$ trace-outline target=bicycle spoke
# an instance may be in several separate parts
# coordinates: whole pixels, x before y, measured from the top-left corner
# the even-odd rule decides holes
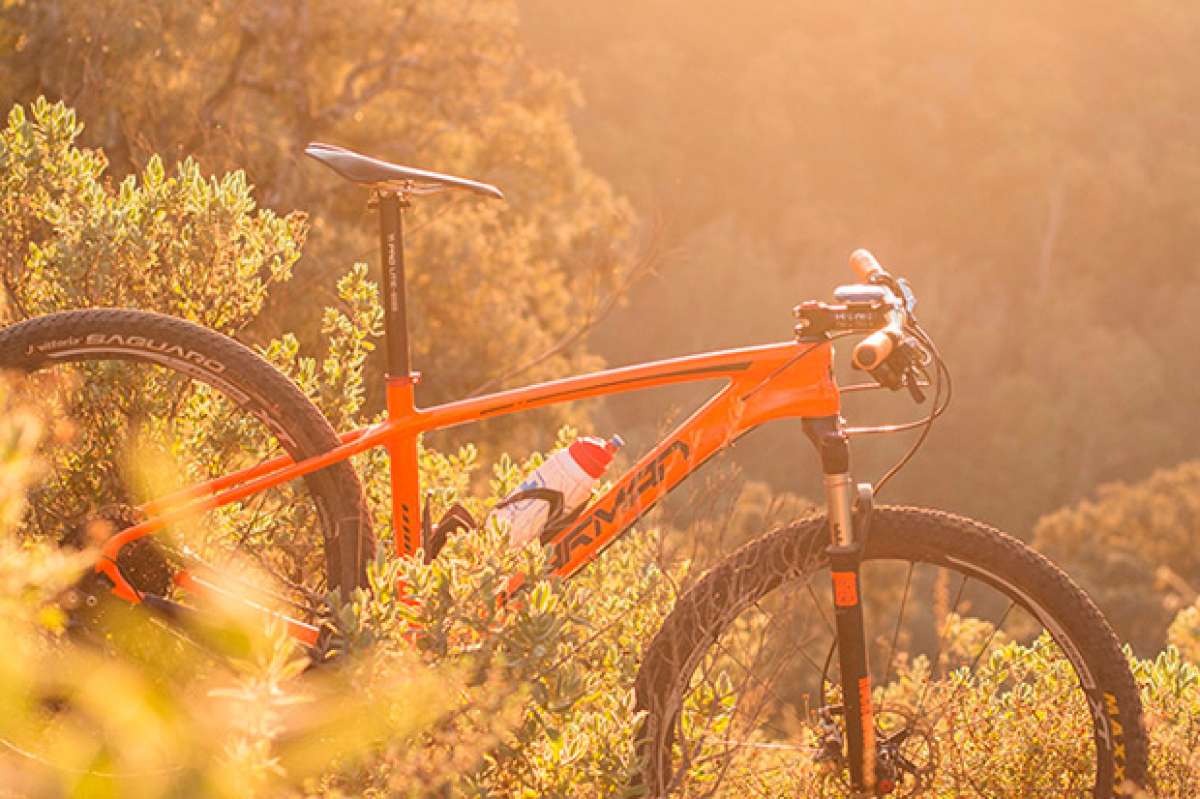
[[[825,608],[825,604],[821,603],[816,596],[811,583],[813,574],[811,572],[805,582],[805,586],[812,602],[830,634],[836,638],[836,631],[834,623],[827,614]]]
[[[746,674],[747,678],[757,683],[775,699],[782,708],[791,704],[778,694],[771,682],[759,675],[758,670],[746,664],[727,647],[718,640],[714,645],[724,656],[728,658]],[[798,651],[815,666],[815,662],[801,648],[801,643],[794,643],[790,648],[774,658],[776,665],[773,670],[775,675],[787,662],[787,657]],[[789,733],[781,729],[767,721],[773,730],[785,736]]]
[[[934,659],[930,662],[929,671],[917,707],[917,715],[920,715],[928,689],[932,682],[935,668],[940,664],[942,650],[945,644],[945,638],[951,627],[951,619],[956,613],[968,579],[967,575],[963,573],[955,599],[953,607],[946,615],[935,652]]]
[[[888,658],[883,680],[883,693],[881,697],[879,709],[881,713],[886,706],[886,699],[890,684],[890,679],[898,641],[908,600],[912,577],[915,566],[914,562],[909,562],[906,574],[899,611],[890,644]]]
[[[933,709],[934,714],[942,707],[952,702],[974,674],[976,667],[989,646],[1001,629],[1008,616],[1016,605],[1015,601],[1010,600],[1009,604],[998,623],[994,625],[993,629],[972,661],[967,671],[967,678],[957,684],[951,697],[944,703]]]

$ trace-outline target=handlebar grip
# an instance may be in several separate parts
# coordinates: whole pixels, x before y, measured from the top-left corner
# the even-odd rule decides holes
[[[888,358],[895,346],[895,340],[886,328],[875,332],[865,338],[855,346],[852,356],[852,364],[859,369],[868,370],[874,369],[881,363]]]
[[[861,248],[856,250],[850,255],[849,262],[851,267],[863,281],[870,282],[877,276],[883,276],[887,274],[878,261],[868,250]]]

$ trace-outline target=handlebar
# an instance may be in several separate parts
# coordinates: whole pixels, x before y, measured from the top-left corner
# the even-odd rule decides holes
[[[868,250],[860,248],[852,252],[849,261],[851,267],[863,281],[870,283],[874,282],[879,278],[887,277],[888,273],[882,267],[876,258]]]
[[[794,309],[799,322],[795,330],[799,337],[823,337],[835,332],[868,333],[853,349],[852,363],[855,367],[875,374],[887,360],[910,340],[907,330],[915,300],[906,282],[891,275],[867,249],[856,249],[848,261],[862,283],[839,287],[833,294],[841,304],[832,305],[817,301],[804,302]]]
[[[854,366],[865,371],[870,371],[888,358],[891,354],[900,335],[900,326],[893,323],[867,336],[854,347],[851,360]]]
[[[902,340],[905,320],[903,312],[897,310],[889,313],[888,325],[870,334],[855,346],[852,356],[852,364],[858,368],[869,371],[875,368],[890,356],[896,344]],[[868,249],[855,249],[850,256],[849,263],[860,279],[868,283],[884,283],[894,285],[891,276]]]
[[[917,387],[919,373],[932,356],[922,342],[927,340],[917,327],[913,312],[917,300],[907,282],[888,273],[871,253],[862,248],[851,253],[850,264],[862,282],[838,287],[834,293],[835,304],[808,300],[795,307],[794,313],[798,321],[795,331],[799,341],[820,341],[841,334],[867,334],[852,350],[852,366],[871,374],[879,384],[894,390],[907,386],[918,402],[924,401]]]

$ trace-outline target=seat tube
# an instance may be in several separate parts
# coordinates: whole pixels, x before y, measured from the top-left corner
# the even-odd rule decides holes
[[[864,621],[861,602],[860,569],[863,542],[858,534],[854,519],[854,501],[856,490],[850,474],[849,444],[838,416],[803,419],[805,432],[817,448],[822,465],[830,537],[829,554],[833,591],[835,623],[843,698],[847,760],[852,788],[859,793],[872,794],[876,780],[875,731]]]
[[[417,433],[404,433],[388,438],[386,446],[389,457],[390,478],[392,493],[393,530],[397,556],[409,556],[415,554],[422,544],[420,523]],[[415,412],[415,392],[416,374],[405,378],[389,378],[387,382],[387,406],[389,419],[398,419],[410,416]]]
[[[415,413],[415,385],[420,376],[412,371],[407,318],[403,223],[403,209],[408,207],[407,199],[397,191],[381,191],[378,195],[378,207],[380,215],[380,237],[387,365],[387,408],[389,420],[408,418]],[[390,437],[385,445],[388,452],[392,493],[393,529],[397,554],[402,556],[415,554],[420,547],[418,458],[416,433]]]

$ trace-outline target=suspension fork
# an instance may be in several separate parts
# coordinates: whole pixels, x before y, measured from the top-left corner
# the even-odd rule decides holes
[[[871,490],[868,484],[856,487],[851,478],[848,440],[838,416],[804,418],[803,429],[818,451],[822,465],[830,539],[828,550],[832,575],[835,627],[842,687],[847,758],[852,788],[858,794],[872,796],[876,785],[876,746],[867,645],[861,600],[860,567],[870,514]]]

